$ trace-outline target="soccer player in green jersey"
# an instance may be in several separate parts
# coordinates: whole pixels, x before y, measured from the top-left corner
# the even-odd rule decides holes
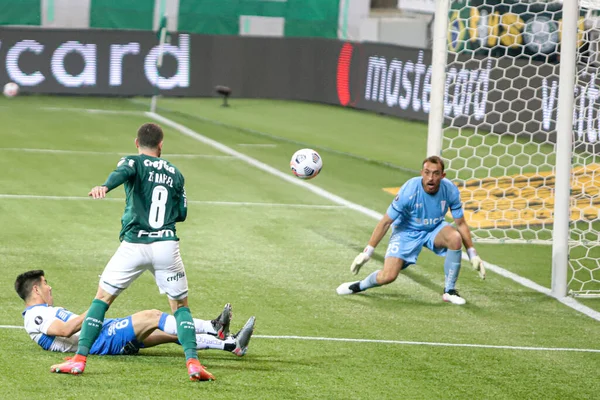
[[[187,204],[183,176],[177,168],[167,161],[160,158],[163,145],[163,132],[160,126],[147,122],[139,128],[135,142],[138,151],[137,155],[123,157],[103,185],[92,188],[88,195],[96,199],[102,199],[112,190],[123,184],[126,195],[126,204],[122,219],[120,235],[121,244],[105,268],[101,276],[97,293],[83,322],[76,355],[70,360],[50,367],[52,372],[78,375],[84,371],[88,354],[101,331],[106,311],[119,294],[147,269],[151,271],[162,294],[166,293],[177,323],[177,337],[184,350],[189,377],[193,381],[215,380],[214,376],[201,365],[198,359],[194,323],[188,304],[188,284],[179,249],[179,240],[176,234],[175,223],[185,221],[187,214]]]

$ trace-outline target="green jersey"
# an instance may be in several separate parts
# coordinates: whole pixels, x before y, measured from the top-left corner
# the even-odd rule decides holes
[[[109,191],[124,183],[126,198],[126,204],[122,219],[122,228],[120,232],[120,239],[133,243],[148,243],[167,240],[179,240],[176,235],[175,223],[186,220],[187,212],[187,203],[184,186],[184,178],[178,169],[167,161],[160,158],[141,154],[122,157],[115,170],[109,176],[103,185],[107,187]]]

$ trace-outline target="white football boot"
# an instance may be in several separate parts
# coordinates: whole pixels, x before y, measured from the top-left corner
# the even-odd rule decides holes
[[[336,290],[337,294],[340,295],[348,295],[357,293],[361,292],[360,287],[359,288],[360,281],[357,281],[353,282],[347,282],[340,285]]]
[[[444,302],[449,302],[453,304],[460,305],[464,305],[466,302],[466,300],[460,296],[457,290],[452,289],[444,293],[442,298]]]

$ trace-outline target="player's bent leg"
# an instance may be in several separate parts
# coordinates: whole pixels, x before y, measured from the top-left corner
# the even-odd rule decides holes
[[[403,259],[395,257],[390,256],[385,258],[384,264],[384,268],[377,273],[376,278],[376,282],[379,286],[388,284],[394,282],[403,268],[405,263]]]
[[[434,245],[437,248],[445,248],[451,250],[460,250],[462,246],[462,240],[460,234],[457,229],[447,223],[435,236]]]
[[[340,295],[346,295],[359,293],[368,289],[392,282],[395,280],[399,272],[404,264],[403,260],[393,257],[388,257],[385,262],[383,270],[378,270],[373,272],[364,279],[360,281],[342,283],[335,291]]]
[[[176,335],[171,335],[158,330],[154,330],[145,338],[141,341],[144,348],[154,347],[162,344],[171,343],[178,343],[178,339]]]
[[[444,288],[444,292],[442,297],[443,301],[458,305],[464,305],[467,301],[460,296],[455,287],[460,272],[462,255],[461,252],[462,240],[460,234],[453,226],[446,225],[436,234],[434,242],[434,249],[446,248],[444,267],[445,279]]]
[[[158,329],[160,320],[164,313],[162,311],[154,309],[149,310],[145,310],[140,312],[134,313],[131,317],[132,322],[135,335],[138,341],[142,342],[153,332]]]
[[[355,294],[366,290],[393,282],[397,277],[399,273],[403,268],[405,264],[404,260],[396,257],[386,257],[384,264],[384,268],[373,272],[364,279],[360,281],[348,282],[341,284],[335,291],[340,295],[344,295]]]

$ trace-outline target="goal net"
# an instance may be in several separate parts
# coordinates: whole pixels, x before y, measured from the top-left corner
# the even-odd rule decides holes
[[[475,240],[480,242],[552,244],[556,228],[557,117],[559,106],[559,92],[564,86],[559,78],[560,65],[570,61],[561,59],[561,44],[563,33],[563,5],[562,1],[472,0],[450,1],[446,40],[447,56],[440,148],[441,154],[447,162],[447,177],[457,183],[461,191],[466,217],[472,229]],[[570,293],[577,295],[600,295],[600,88],[598,84],[600,79],[600,1],[582,0],[579,4],[575,36],[577,41],[575,86],[569,86],[573,94],[571,142],[571,169],[568,226],[568,262],[567,285]]]

